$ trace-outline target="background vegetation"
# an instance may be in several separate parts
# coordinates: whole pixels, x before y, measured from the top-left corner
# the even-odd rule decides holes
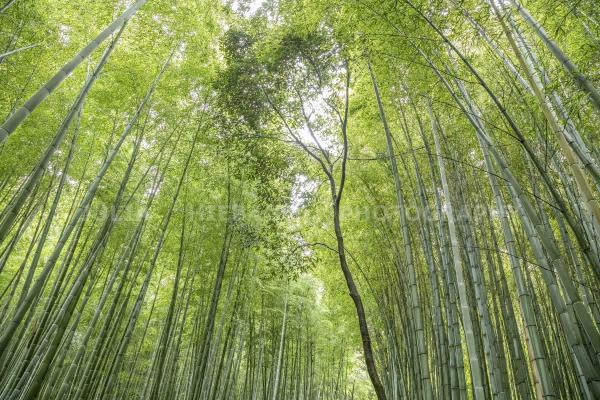
[[[496,1],[275,0],[255,1],[181,0],[98,1],[6,0],[0,11],[0,399],[287,399],[591,399],[600,397],[600,234],[600,15],[594,1]]]

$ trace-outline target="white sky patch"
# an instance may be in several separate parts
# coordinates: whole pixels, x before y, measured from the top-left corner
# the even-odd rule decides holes
[[[208,97],[205,95],[203,99],[202,95],[203,95],[202,88],[199,86],[189,91],[189,98],[193,103],[197,105],[197,106],[200,111],[207,112],[210,108],[210,104],[206,102],[202,102],[199,100],[204,99]]]
[[[299,139],[306,145],[317,147],[317,142],[323,149],[332,154],[338,154],[341,150],[341,146],[339,140],[333,135],[327,135],[320,132],[329,130],[333,131],[338,128],[339,124],[337,120],[332,120],[333,117],[331,107],[325,102],[324,97],[320,97],[304,102],[305,111],[311,122],[311,127],[313,131],[316,141],[312,136],[306,124],[300,129],[297,132]]]
[[[510,0],[494,0],[495,5],[501,7],[506,7],[511,5],[511,4]]]
[[[307,243],[302,235],[298,233],[297,233],[292,236],[297,244],[298,245],[303,256],[308,257],[310,257],[313,253],[313,251],[311,247],[307,245]]]
[[[67,176],[66,179],[65,178],[67,184],[72,187],[76,187],[79,183],[77,180]]]
[[[305,144],[316,145],[316,143],[313,139],[307,126],[303,126],[297,133],[300,140]],[[317,135],[317,139],[319,139],[318,137]]]
[[[291,211],[295,214],[299,211],[301,207],[305,205],[309,197],[313,195],[317,188],[317,182],[309,179],[303,175],[297,175],[294,183],[292,187],[291,199],[290,206]]]
[[[156,126],[156,130],[159,131],[164,131],[167,127],[166,123],[164,121],[160,121]]]
[[[177,48],[174,54],[173,59],[174,63],[179,64],[183,61],[185,57],[186,47],[186,43],[182,41]]]
[[[218,21],[218,23],[220,27],[223,31],[225,31],[229,30],[230,26],[228,22],[227,22],[225,18],[219,18]]]
[[[118,10],[127,9],[133,5],[134,1],[135,0],[123,0],[119,2],[119,5]]]
[[[198,90],[196,89],[192,89],[190,92],[190,98],[195,102],[199,100],[200,96],[200,94]]]
[[[60,24],[58,28],[58,34],[59,42],[64,46],[66,46],[70,41],[70,35],[71,27],[63,24]]]
[[[151,121],[155,121],[157,119],[159,114],[158,113],[155,109],[151,108],[148,113],[151,120]]]
[[[166,23],[163,22],[164,18],[160,15],[156,14],[152,16],[152,19],[158,24],[160,24],[162,30],[165,35],[170,37],[174,34],[173,33]]]
[[[235,0],[231,2],[231,7],[233,11],[247,18],[253,16],[263,4],[264,0]]]
[[[471,163],[479,168],[484,168],[485,164],[484,159],[480,157],[476,151],[472,149],[472,150],[469,151],[468,156]]]
[[[150,148],[154,145],[155,141],[153,140],[151,140],[149,141],[144,138],[142,138],[140,145],[140,146],[142,150],[146,150]]]
[[[324,150],[328,152],[332,155],[337,154],[340,148],[340,144],[334,137],[330,136],[323,136],[317,132],[313,131],[314,135],[317,139],[318,143]],[[298,137],[302,142],[303,144],[311,146],[318,149],[317,142],[313,138],[307,126],[305,124],[301,129],[297,131]],[[320,156],[322,154],[317,154]]]
[[[72,187],[76,187],[79,183],[79,181],[67,175],[65,178],[65,180],[66,184]],[[63,175],[63,171],[57,171],[56,173],[57,177],[61,178]]]

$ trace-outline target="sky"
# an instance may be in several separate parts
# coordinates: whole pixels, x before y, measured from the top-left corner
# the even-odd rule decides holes
[[[233,10],[242,14],[247,17],[254,15],[261,6],[263,4],[263,0],[233,0],[231,5]],[[246,12],[240,10],[244,4],[247,8]]]

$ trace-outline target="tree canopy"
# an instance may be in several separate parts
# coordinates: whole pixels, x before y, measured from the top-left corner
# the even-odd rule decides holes
[[[600,399],[600,10],[594,1],[472,0],[118,0],[110,1],[4,0],[0,10],[0,399],[368,400],[425,399]]]

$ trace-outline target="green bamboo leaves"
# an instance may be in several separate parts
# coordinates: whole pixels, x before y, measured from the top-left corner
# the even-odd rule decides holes
[[[241,400],[560,399],[600,397],[600,174],[597,37],[600,29],[593,4],[556,2],[550,9],[542,0],[478,2],[403,0],[236,2],[143,0],[65,4],[55,0],[5,0],[0,7],[0,102],[5,121],[0,127],[0,399],[98,400],[121,399]],[[80,76],[81,86],[56,89],[100,47],[104,48]],[[73,58],[71,43],[89,43],[82,30],[99,34]]]
[[[117,18],[83,49],[65,65],[21,107],[14,112],[0,127],[0,144],[4,142],[18,127],[44,100],[48,96],[62,83],[81,62],[85,59],[105,40],[112,34],[124,25],[136,12],[141,7],[145,4],[147,0],[138,0],[129,7],[122,15]],[[4,10],[11,4],[7,4],[3,9]]]

